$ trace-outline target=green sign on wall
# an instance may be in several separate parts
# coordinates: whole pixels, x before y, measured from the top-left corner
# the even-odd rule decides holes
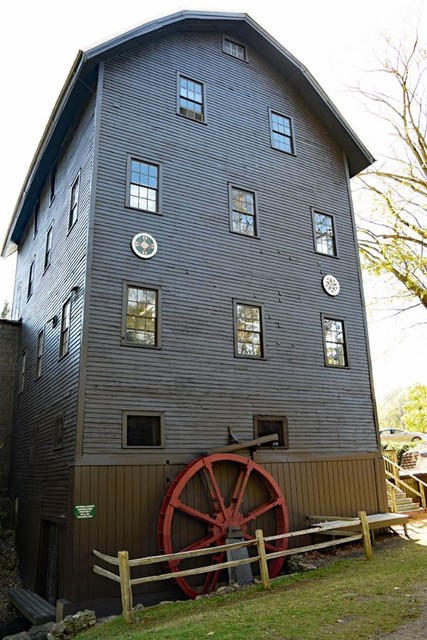
[[[96,505],[75,505],[73,511],[74,519],[80,519],[93,518],[96,512]]]

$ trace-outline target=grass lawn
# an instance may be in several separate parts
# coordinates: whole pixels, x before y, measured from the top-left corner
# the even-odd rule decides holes
[[[374,548],[373,561],[366,561],[359,546],[345,553],[341,548],[329,563],[310,572],[283,577],[273,581],[271,591],[265,591],[258,585],[227,595],[161,605],[139,611],[135,625],[126,625],[121,617],[92,629],[77,638],[81,640],[121,639],[194,640],[209,638],[216,640],[240,639],[261,640],[349,640],[373,638],[379,634],[392,631],[405,621],[420,614],[422,606],[426,604],[418,593],[418,586],[427,582],[427,548],[419,544],[396,537],[384,537]]]

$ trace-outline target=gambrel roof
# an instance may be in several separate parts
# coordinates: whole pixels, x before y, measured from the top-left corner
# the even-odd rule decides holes
[[[252,19],[247,14],[187,11],[182,11],[137,27],[84,52],[80,50],[77,56],[55,105],[24,182],[7,234],[2,253],[4,257],[14,252],[21,239],[37,199],[67,134],[96,86],[98,64],[103,60],[167,34],[179,32],[208,31],[221,31],[248,43],[262,55],[299,90],[316,113],[328,131],[348,156],[350,175],[354,176],[372,163],[374,159],[309,71],[289,52]]]

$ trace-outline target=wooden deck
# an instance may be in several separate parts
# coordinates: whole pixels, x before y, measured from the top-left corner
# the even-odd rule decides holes
[[[14,590],[9,590],[8,595],[10,601],[18,611],[34,625],[39,625],[56,620],[56,610],[54,606],[49,603],[37,594],[29,590],[19,589],[12,589]]]

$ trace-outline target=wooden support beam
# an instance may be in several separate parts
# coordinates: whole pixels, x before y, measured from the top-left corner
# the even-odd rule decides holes
[[[264,444],[271,444],[279,441],[279,434],[271,434],[269,435],[263,436],[247,441],[233,444],[211,450],[206,453],[209,455],[220,453],[239,451],[237,450],[256,448]]]

